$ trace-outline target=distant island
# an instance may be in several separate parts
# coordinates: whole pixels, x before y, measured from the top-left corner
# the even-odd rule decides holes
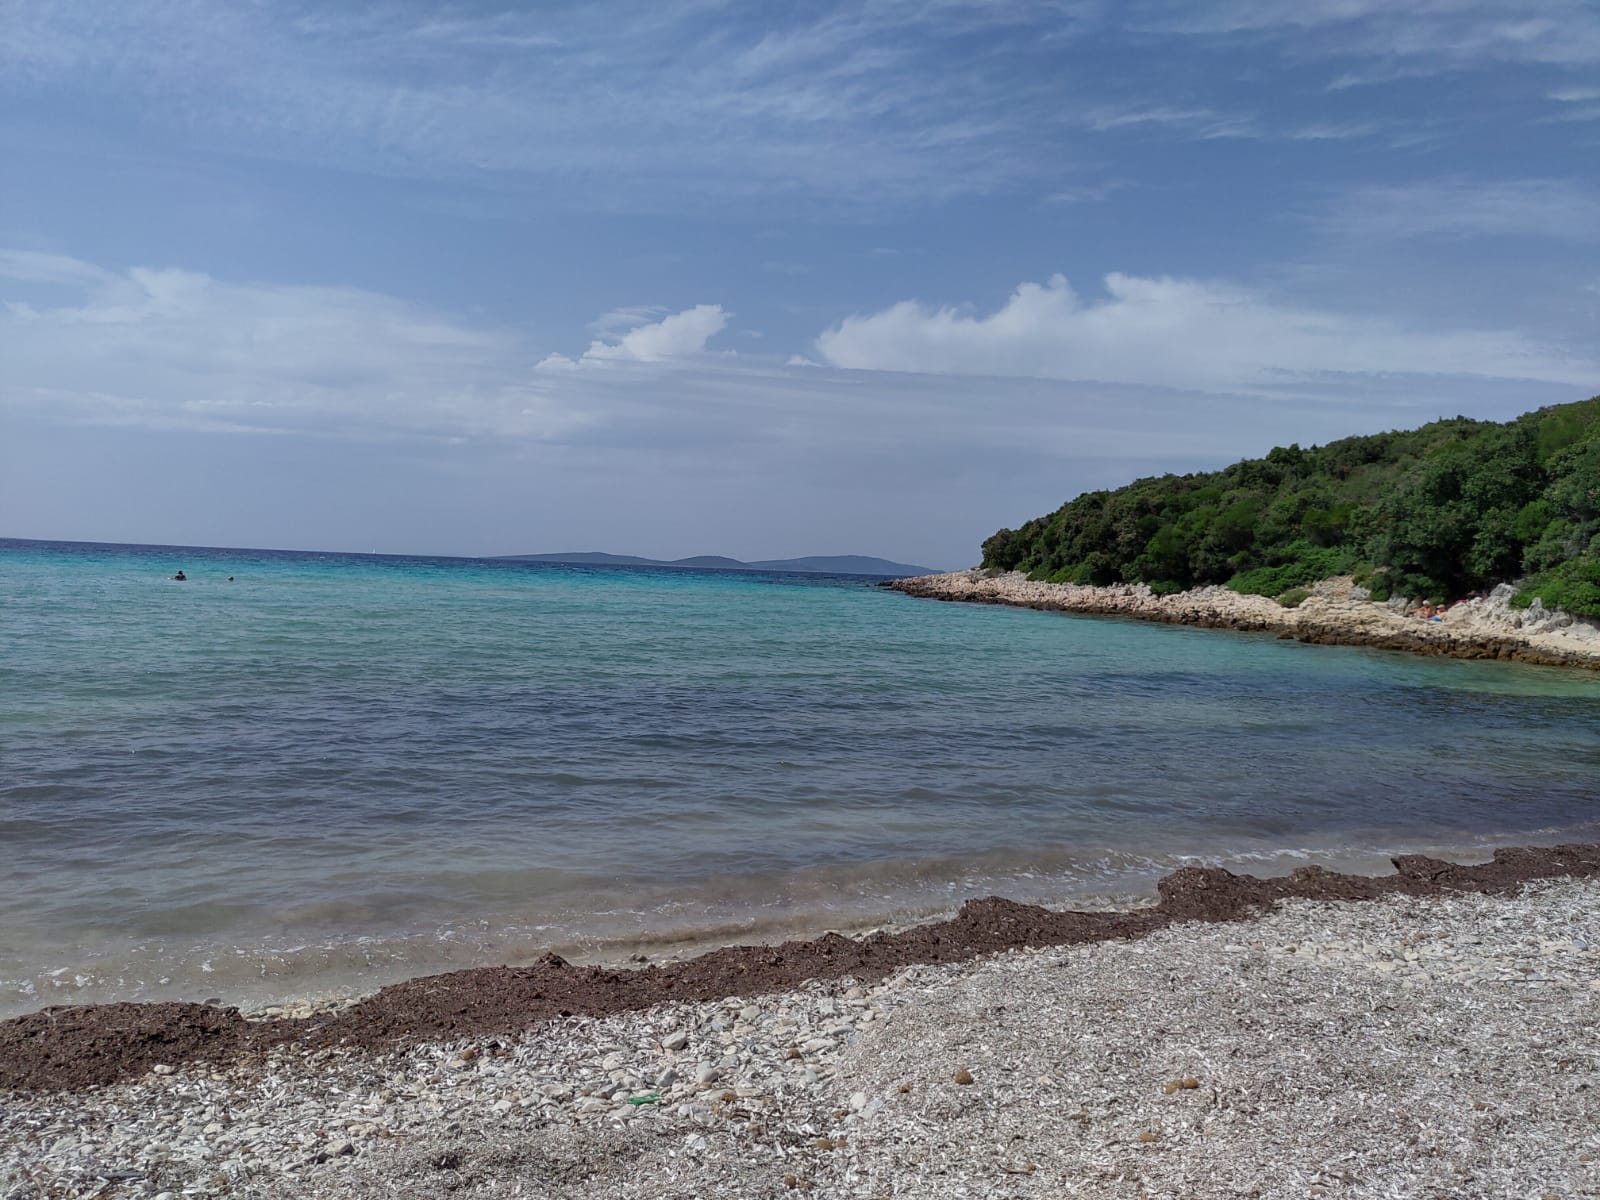
[[[642,566],[679,569],[780,572],[838,575],[855,575],[888,578],[927,575],[935,572],[930,568],[868,556],[854,555],[810,556],[777,560],[743,561],[724,556],[704,555],[671,560],[660,560],[643,557],[590,551],[496,556],[499,560],[597,566]]]

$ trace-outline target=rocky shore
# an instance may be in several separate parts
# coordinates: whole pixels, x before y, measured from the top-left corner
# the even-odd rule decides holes
[[[1034,582],[1019,572],[1001,573],[973,570],[896,580],[884,585],[911,596],[938,600],[996,604],[1251,632],[1269,632],[1308,643],[1360,646],[1470,659],[1489,659],[1600,669],[1600,623],[1533,606],[1522,611],[1509,606],[1514,590],[1504,585],[1485,597],[1470,598],[1450,607],[1439,622],[1410,617],[1408,601],[1375,603],[1347,577],[1323,581],[1296,607],[1288,609],[1269,597],[1241,595],[1218,585],[1160,597],[1143,584],[1100,587]]]
[[[720,985],[714,997],[678,998],[661,976],[563,966],[466,972],[402,985],[364,1003],[299,1022],[255,1020],[197,1005],[54,1009],[0,1027],[0,1197],[352,1196],[923,1196],[1585,1196],[1600,1186],[1600,1065],[1592,1039],[1600,998],[1600,844],[1499,852],[1481,867],[1404,856],[1390,877],[1347,876],[1312,868],[1270,881],[1193,868],[1163,880],[1160,905],[1123,914],[1058,913],[988,900],[913,942],[837,939],[705,956],[693,977]],[[221,1030],[245,1026],[268,1035],[206,1048],[182,1032],[209,1012]],[[519,984],[538,994],[570,975],[559,1010],[545,1014]],[[808,981],[776,984],[791,954]],[[621,977],[652,978],[654,991],[626,992]]]

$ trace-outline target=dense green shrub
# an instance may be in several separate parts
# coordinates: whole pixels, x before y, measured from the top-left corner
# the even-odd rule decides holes
[[[1296,608],[1308,598],[1311,593],[1309,589],[1302,587],[1290,589],[1277,597],[1278,603],[1285,608]]]
[[[1564,563],[1527,580],[1523,589],[1512,602],[1521,608],[1529,605],[1534,598],[1540,599],[1546,608],[1558,608],[1570,613],[1592,617],[1600,617],[1600,558],[1586,555]]]
[[[1241,593],[1279,596],[1331,575],[1351,572],[1380,599],[1392,594],[1447,600],[1521,576],[1546,605],[1600,616],[1600,462],[1600,398],[1539,410],[1502,425],[1456,417],[1415,429],[1351,438],[1307,449],[1292,445],[1211,473],[1143,478],[1117,490],[1085,493],[1056,511],[994,534],[982,544],[985,567],[1021,570],[1034,578],[1085,584],[1144,582],[1161,594],[1206,584],[1224,584]]]

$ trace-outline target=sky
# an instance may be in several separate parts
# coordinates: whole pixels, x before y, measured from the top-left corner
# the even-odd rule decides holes
[[[399,3],[0,0],[0,536],[468,555],[599,549],[652,556],[865,553],[943,568],[972,564],[982,539],[1096,487],[1459,414],[1492,420],[1600,393],[1600,7],[1588,0],[1123,0],[877,0]]]

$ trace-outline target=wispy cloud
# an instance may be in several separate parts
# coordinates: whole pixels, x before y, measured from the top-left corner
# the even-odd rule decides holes
[[[0,278],[19,282],[84,287],[97,287],[112,283],[115,278],[111,273],[93,265],[65,255],[43,252],[0,248]]]
[[[1454,179],[1395,185],[1373,185],[1356,188],[1341,197],[1333,209],[1315,219],[1322,228],[1335,234],[1372,239],[1494,237],[1544,238],[1588,242],[1600,240],[1600,192],[1566,180],[1510,180],[1486,183]]]
[[[560,38],[542,31],[535,15],[503,12],[470,18],[441,18],[429,19],[402,31],[398,36],[415,41],[440,46],[457,46],[479,48],[541,49],[558,47],[562,44]]]
[[[1025,3],[996,7],[895,0],[794,11],[787,15],[714,1],[641,7],[606,3],[486,13],[459,9],[419,19],[415,7],[399,3],[292,10],[134,3],[92,13],[69,3],[45,1],[10,13],[0,59],[14,86],[48,91],[63,85],[109,106],[136,100],[143,121],[195,145],[381,173],[531,175],[590,193],[604,181],[609,204],[670,203],[678,193],[735,197],[751,194],[914,195],[983,193],[1050,170],[1038,152],[1052,127],[1050,94],[1015,68],[1043,30],[1069,28],[1070,18],[1058,4]],[[948,52],[967,34],[985,39],[982,55]]]
[[[64,255],[0,253],[0,276],[21,283],[47,283],[66,293],[47,300],[9,301],[0,312],[0,405],[72,420],[108,421],[169,429],[221,429],[262,432],[338,432],[378,438],[403,434],[456,435],[489,428],[540,438],[569,432],[587,421],[577,410],[557,410],[525,382],[525,351],[510,334],[477,327],[392,297],[360,289],[228,282],[185,269],[140,267],[117,273]]]
[[[1579,122],[1600,121],[1600,87],[1586,86],[1576,86],[1558,89],[1547,93],[1547,98],[1562,106],[1549,119],[1556,122]]]
[[[1398,329],[1389,321],[1283,304],[1228,284],[1113,274],[1105,277],[1103,297],[1084,299],[1058,274],[1044,284],[1022,283],[1002,307],[986,315],[904,301],[876,313],[851,317],[824,332],[816,341],[817,353],[830,365],[857,369],[1125,382],[1160,386],[1237,390],[1273,389],[1328,374],[1444,374],[1537,380],[1582,386],[1596,379],[1600,364],[1508,331]]]
[[[1200,139],[1260,136],[1260,130],[1252,117],[1221,113],[1210,109],[1162,105],[1134,104],[1124,107],[1097,106],[1068,119],[1091,131],[1102,132],[1148,127],[1183,130]]]
[[[668,311],[665,307],[657,306],[632,306],[610,310],[588,324],[589,331],[601,339],[614,337],[645,324],[658,320]]]
[[[1346,72],[1408,72],[1504,61],[1600,62],[1600,19],[1579,0],[1553,0],[1539,19],[1509,20],[1488,1],[1442,0],[1423,6],[1254,0],[1199,6],[1154,0],[1131,9],[1047,0],[978,4],[955,0],[833,1],[783,9],[710,0],[647,7],[611,1],[520,9],[423,11],[400,0],[357,6],[200,5],[139,0],[108,7],[47,0],[10,10],[0,60],[14,94],[33,104],[71,95],[76,112],[137,113],[142,131],[193,148],[387,175],[534,183],[549,200],[631,209],[828,197],[846,204],[1022,192],[1048,195],[1074,185],[1083,160],[1114,140],[1327,139],[1367,137],[1374,121],[1327,98],[1327,111],[1278,116],[1272,79],[1300,73],[1307,57],[1325,57]],[[1206,57],[1243,39],[1258,52],[1248,83]],[[1133,65],[1110,86],[1084,65],[1103,52]]]
[[[1092,183],[1075,184],[1060,188],[1044,197],[1045,203],[1067,205],[1099,202],[1133,185],[1131,180],[1114,178]]]
[[[1337,122],[1316,122],[1288,129],[1282,135],[1287,141],[1340,141],[1371,137],[1380,133],[1384,128],[1384,123],[1372,120],[1349,120]]]
[[[1600,62],[1600,13],[1586,0],[1542,0],[1539,5],[1517,9],[1496,0],[1433,0],[1420,4],[1397,4],[1382,0],[1220,0],[1200,6],[1179,0],[1143,0],[1133,6],[1129,21],[1152,31],[1215,37],[1231,35],[1276,35],[1293,42],[1284,51],[1305,58],[1359,57],[1378,62],[1388,61],[1408,71],[1460,69],[1484,63],[1513,62],[1577,66]]]

